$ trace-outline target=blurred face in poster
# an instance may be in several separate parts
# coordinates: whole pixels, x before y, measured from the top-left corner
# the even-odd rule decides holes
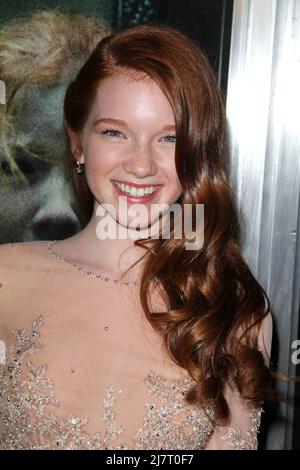
[[[7,143],[14,158],[13,164],[3,156],[3,147],[0,153],[2,172],[0,188],[0,219],[1,223],[0,242],[41,240],[54,238],[61,239],[68,237],[80,230],[81,226],[77,208],[77,203],[64,167],[66,159],[66,141],[63,130],[63,104],[64,94],[67,83],[63,83],[52,86],[34,85],[20,87],[13,98],[10,112],[14,130]],[[11,170],[15,161],[21,172],[20,178]]]
[[[68,238],[82,229],[85,223],[67,171],[67,140],[64,132],[63,119],[63,106],[65,90],[89,55],[103,37],[109,34],[110,29],[102,20],[74,12],[64,12],[51,10],[33,12],[30,16],[9,22],[0,29],[0,78],[6,85],[6,104],[0,104],[0,243]]]

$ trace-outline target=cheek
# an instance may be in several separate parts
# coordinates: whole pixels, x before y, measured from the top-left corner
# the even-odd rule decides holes
[[[109,160],[99,159],[90,159],[86,164],[86,172],[91,176],[93,176],[99,178],[105,178],[105,177],[110,170],[110,165],[108,161]]]
[[[116,160],[111,153],[105,150],[102,146],[92,145],[85,150],[85,166],[86,176],[93,179],[103,179],[113,170],[116,165]]]

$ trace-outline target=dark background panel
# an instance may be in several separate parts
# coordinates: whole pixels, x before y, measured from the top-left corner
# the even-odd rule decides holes
[[[185,34],[192,39],[196,40],[208,57],[217,77],[220,86],[226,95],[229,58],[233,4],[233,0],[131,0],[119,0],[115,18],[113,25],[115,29],[130,25],[137,24],[149,21],[157,21],[171,26]]]
[[[102,18],[108,22],[108,24],[112,24],[118,0],[41,0],[0,0],[0,27],[4,24],[14,19],[29,15],[38,10],[47,10],[58,9],[62,11],[72,11],[89,15],[93,15],[99,18]]]

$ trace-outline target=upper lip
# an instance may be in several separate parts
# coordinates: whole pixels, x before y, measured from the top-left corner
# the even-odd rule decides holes
[[[139,184],[127,181],[122,180],[113,180],[113,182],[116,182],[126,184],[126,185],[138,188],[144,188],[154,186],[161,186],[161,184],[155,184],[151,183],[145,184]]]

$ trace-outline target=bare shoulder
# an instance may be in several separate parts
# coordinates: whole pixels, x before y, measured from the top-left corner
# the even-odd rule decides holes
[[[30,300],[31,285],[35,282],[35,273],[40,263],[40,258],[43,252],[44,241],[34,241],[30,242],[24,242],[0,244],[0,336],[2,337],[4,333],[8,331],[19,323],[20,319],[25,319],[26,313],[26,305]]]
[[[47,241],[32,241],[30,242],[19,242],[0,244],[0,274],[6,270],[15,269],[21,268],[23,263],[35,257],[40,255],[42,248]]]

